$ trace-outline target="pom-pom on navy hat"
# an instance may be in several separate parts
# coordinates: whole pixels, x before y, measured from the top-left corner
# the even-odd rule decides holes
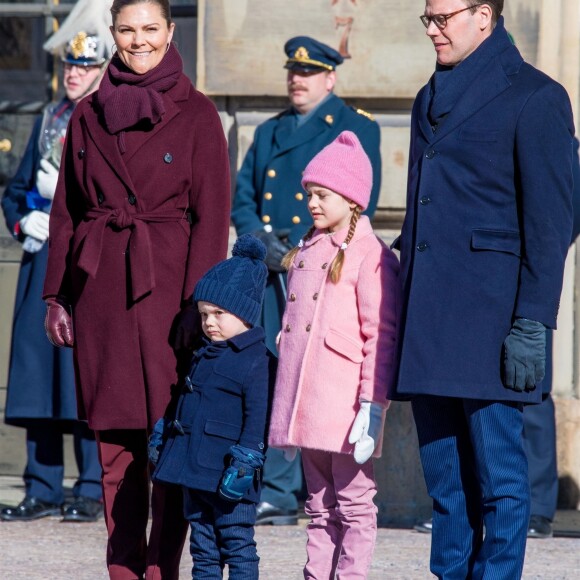
[[[288,40],[285,44],[284,49],[288,58],[284,66],[285,69],[307,72],[311,72],[334,71],[344,60],[338,51],[329,46],[310,37],[304,36],[298,36]]]
[[[232,250],[232,257],[219,263],[213,267],[200,279],[195,288],[193,297],[195,302],[202,301],[214,304],[234,314],[246,322],[254,326],[258,323],[260,315],[268,271],[264,261],[266,254],[266,247],[259,239],[250,234],[244,234],[237,239]]]

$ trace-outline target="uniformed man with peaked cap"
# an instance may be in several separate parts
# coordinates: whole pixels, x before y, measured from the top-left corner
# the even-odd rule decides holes
[[[381,182],[380,128],[369,113],[349,106],[332,92],[336,82],[336,68],[344,61],[338,50],[307,36],[297,36],[287,41],[284,47],[287,58],[283,67],[287,69],[287,91],[291,106],[257,127],[253,143],[248,151],[237,177],[237,185],[233,203],[232,218],[238,235],[251,232],[261,238],[268,250],[266,262],[270,269],[261,322],[266,332],[266,341],[271,351],[276,352],[275,338],[279,331],[286,300],[285,274],[280,262],[284,254],[300,240],[312,223],[307,207],[306,194],[301,186],[301,175],[309,161],[345,129],[356,133],[372,163],[373,171],[373,187],[369,206],[365,213],[371,217],[376,208]],[[297,523],[297,493],[302,485],[299,459],[289,462],[284,461],[281,451],[270,449],[265,466],[262,501],[259,505],[257,523],[292,524]]]

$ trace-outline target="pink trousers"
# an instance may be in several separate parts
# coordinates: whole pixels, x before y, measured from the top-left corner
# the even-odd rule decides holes
[[[305,511],[311,520],[307,527],[307,561],[304,571],[304,578],[310,580],[341,580],[366,579],[375,546],[377,528],[377,509],[373,501],[376,491],[372,460],[367,461],[364,465],[357,464],[352,455],[333,453],[307,449],[302,449],[302,462],[309,495],[305,505]]]

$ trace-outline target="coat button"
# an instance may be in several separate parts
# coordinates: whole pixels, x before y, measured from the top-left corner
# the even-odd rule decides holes
[[[425,157],[428,159],[432,159],[435,155],[435,151],[432,149],[431,149],[426,152]]]
[[[308,324],[306,327],[306,332],[309,332],[311,329],[311,324]]]
[[[135,205],[137,200],[136,199],[135,195],[131,193],[128,197],[129,204],[134,205]]]
[[[102,192],[99,192],[97,195],[97,200],[99,205],[101,205],[104,201],[104,196]]]
[[[292,218],[292,222],[295,224],[299,224],[301,221],[300,217],[299,216],[295,216]]]
[[[422,252],[426,250],[429,247],[427,242],[425,241],[421,241],[416,246],[418,251]]]
[[[271,221],[271,220],[270,216],[266,215],[262,216],[262,221],[267,224]]]
[[[296,300],[296,295],[293,293],[291,293],[290,296],[290,301],[293,302]]]
[[[267,173],[268,177],[272,178],[276,177],[276,171],[273,169],[269,169]]]
[[[269,200],[271,200],[273,196],[272,193],[268,192],[267,191],[264,195],[264,199]]]
[[[318,293],[315,293],[313,296],[313,300],[317,300],[318,296]]]
[[[431,198],[427,196],[423,196],[422,198],[421,196],[420,203],[422,205],[427,205],[431,202]]]
[[[323,263],[321,267],[322,269],[326,269],[328,265],[328,263]]]
[[[83,159],[85,155],[85,149],[81,148],[78,152],[78,157],[79,159]]]
[[[304,199],[304,195],[300,192],[297,192],[295,195],[295,199],[299,201],[302,201]]]
[[[299,268],[303,268],[304,266],[304,261],[300,261],[298,265]]]
[[[173,159],[173,157],[170,153],[166,153],[164,156],[164,162],[168,164],[172,163]]]
[[[291,330],[291,328],[289,324],[287,324],[285,328],[285,332],[290,332]]]

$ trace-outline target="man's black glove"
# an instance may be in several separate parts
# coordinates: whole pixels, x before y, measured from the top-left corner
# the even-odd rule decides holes
[[[280,263],[285,255],[292,247],[287,240],[289,230],[283,229],[270,231],[260,230],[252,233],[263,242],[267,250],[265,261],[269,271],[278,273],[286,271]]]
[[[504,342],[504,367],[505,379],[504,383],[506,387],[520,392],[524,390],[534,390],[545,374],[546,350],[546,328],[542,323],[524,318],[519,318],[514,321],[511,331]]]
[[[265,455],[259,451],[236,444],[230,448],[231,461],[229,466],[224,470],[219,488],[219,493],[221,497],[229,501],[236,502],[241,500],[254,483],[254,479],[259,478],[259,471],[263,466]]]

